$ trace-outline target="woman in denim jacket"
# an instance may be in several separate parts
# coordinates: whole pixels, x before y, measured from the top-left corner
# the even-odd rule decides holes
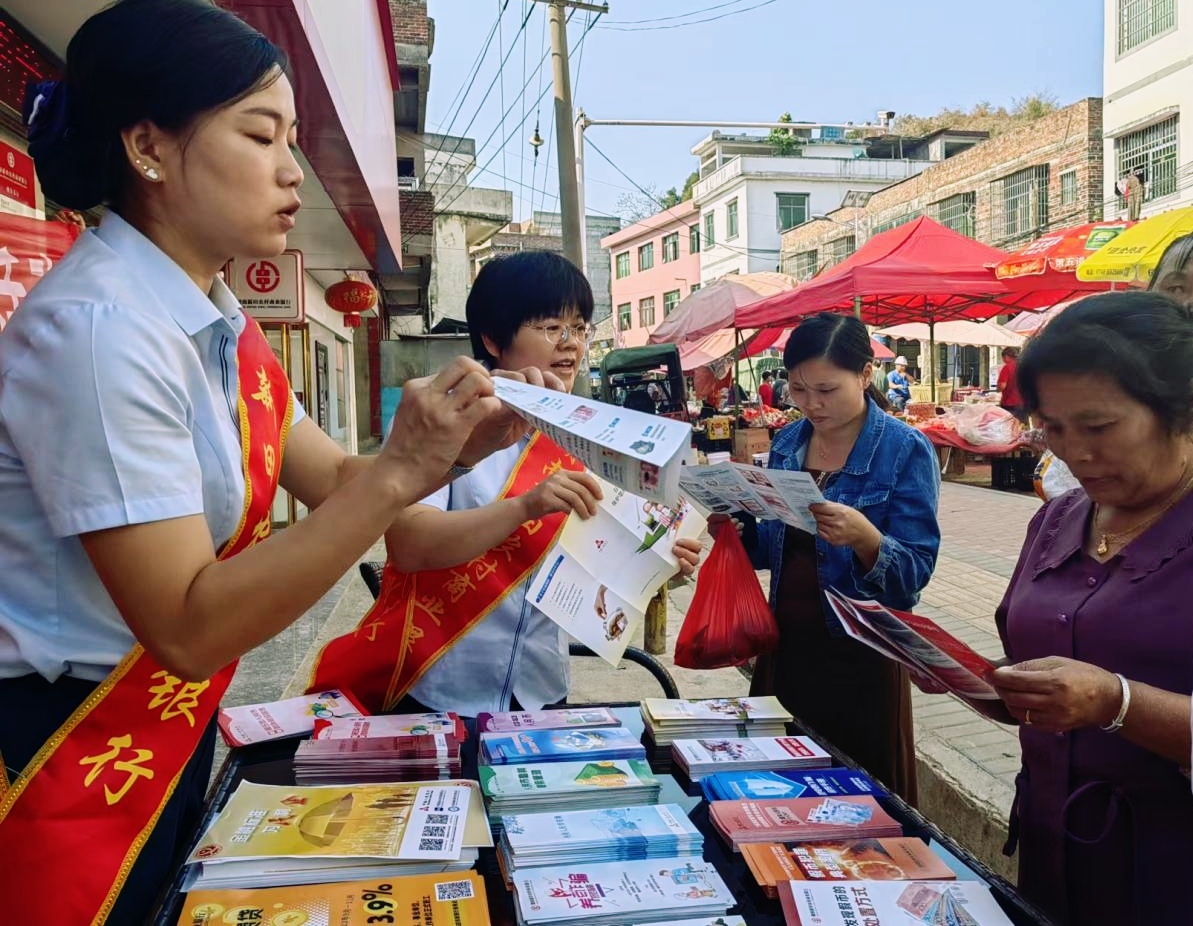
[[[881,411],[870,389],[873,358],[870,338],[864,325],[854,317],[825,313],[807,319],[793,331],[784,352],[792,400],[805,416],[776,435],[768,462],[771,469],[804,470],[814,475],[827,501],[811,508],[819,529],[816,538],[772,520],[758,523],[755,564],[771,570],[770,602],[781,632],[777,648],[756,660],[751,695],[776,695],[790,711],[892,789],[914,803],[917,794],[909,678],[901,666],[847,637],[827,607],[822,590],[832,587],[851,597],[871,599],[901,610],[915,605],[934,568],[941,539],[936,514],[940,477],[935,451],[920,433]]]

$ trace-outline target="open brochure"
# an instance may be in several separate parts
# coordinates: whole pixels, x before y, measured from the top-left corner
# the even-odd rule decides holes
[[[850,636],[903,665],[913,672],[928,676],[964,700],[998,700],[998,694],[986,679],[994,667],[992,663],[925,617],[888,608],[876,602],[851,599],[830,588],[827,593],[828,602]]]
[[[817,532],[816,523],[807,506],[826,501],[811,475],[803,471],[772,470],[739,463],[719,463],[705,466],[685,466],[680,475],[680,487],[687,496],[712,513],[723,514],[743,510],[759,518],[779,520],[786,524],[813,534]]]
[[[686,423],[508,379],[495,378],[495,395],[599,476],[632,493],[662,504],[675,504],[679,494],[680,471],[691,441],[691,426]]]
[[[547,554],[530,587],[530,601],[574,638],[616,666],[638,626],[642,623],[648,603],[662,585],[679,571],[679,562],[671,551],[677,539],[699,537],[706,520],[681,496],[676,507],[668,507],[618,488],[598,477],[603,495],[595,515],[585,520],[571,514],[555,546]]]
[[[332,718],[359,717],[367,713],[348,692],[333,689],[272,702],[219,708],[218,726],[227,745],[235,747],[287,737],[300,736],[311,733],[319,721]]]

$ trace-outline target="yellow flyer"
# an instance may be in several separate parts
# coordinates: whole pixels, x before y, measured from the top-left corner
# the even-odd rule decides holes
[[[452,873],[405,876],[392,879],[254,889],[191,891],[186,897],[178,926],[346,926],[366,926],[378,923],[410,923],[419,926],[490,926],[483,880],[473,871]]]

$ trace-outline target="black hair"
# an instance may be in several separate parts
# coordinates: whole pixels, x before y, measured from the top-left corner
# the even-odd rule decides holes
[[[592,289],[581,271],[561,255],[551,252],[530,250],[495,259],[485,264],[477,275],[466,302],[466,315],[474,356],[479,361],[492,365],[498,361],[486,348],[483,339],[486,335],[501,351],[509,347],[520,327],[528,322],[562,317],[568,310],[575,309],[586,323],[591,321],[594,310]]]
[[[1004,358],[1011,357],[1016,358],[1019,356],[1019,352],[1018,348],[1011,346],[1002,348],[1001,355]]]
[[[776,371],[776,375],[778,379],[784,380],[788,380],[788,375],[787,370],[784,368]]]
[[[1039,377],[1054,374],[1109,376],[1128,396],[1151,409],[1169,434],[1187,433],[1193,426],[1193,320],[1188,309],[1158,292],[1110,292],[1082,299],[1065,310],[1029,341],[1017,366],[1018,383],[1027,410],[1034,413],[1040,409]]]
[[[807,318],[792,330],[784,351],[784,366],[789,370],[810,359],[825,358],[838,367],[853,373],[862,373],[868,363],[872,363],[874,358],[872,341],[864,324],[854,316],[827,312],[823,312]]]
[[[1163,273],[1185,270],[1193,255],[1193,233],[1176,238],[1166,247],[1157,264],[1148,285],[1148,290],[1153,290],[1157,287]]]
[[[761,377],[762,381],[767,381],[771,379],[774,375],[773,371],[768,369],[762,372]]]
[[[56,105],[44,100],[46,111],[30,125],[30,150],[46,198],[71,209],[90,209],[102,203],[119,205],[129,171],[120,132],[147,119],[165,131],[182,132],[203,115],[233,103],[266,86],[287,69],[286,54],[240,18],[206,0],[119,0],[87,19],[69,42],[63,80],[55,90]]]

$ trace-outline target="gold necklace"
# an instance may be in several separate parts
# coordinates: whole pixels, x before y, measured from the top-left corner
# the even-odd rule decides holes
[[[1095,548],[1097,555],[1101,557],[1107,555],[1112,544],[1121,547],[1140,534],[1157,521],[1193,486],[1193,474],[1186,475],[1189,461],[1185,460],[1182,465],[1181,478],[1173,492],[1156,511],[1141,521],[1120,532],[1098,531],[1098,522],[1101,512],[1100,506],[1095,502],[1093,512],[1093,527],[1098,536],[1098,542]]]

